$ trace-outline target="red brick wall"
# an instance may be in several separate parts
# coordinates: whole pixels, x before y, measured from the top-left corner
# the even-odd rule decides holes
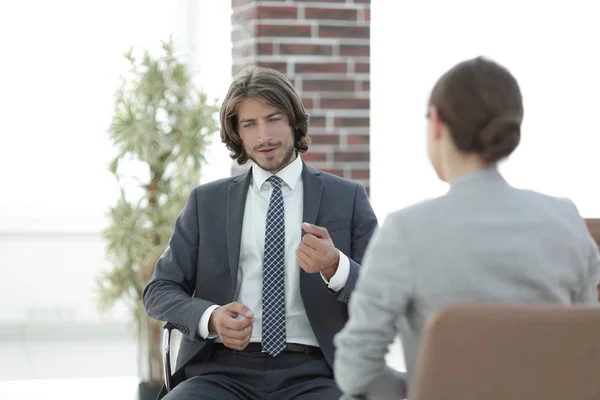
[[[303,159],[315,167],[362,183],[369,190],[369,173],[370,39],[370,0],[331,0],[327,1],[307,0],[280,1],[232,0],[232,35],[233,75],[247,65],[258,65],[276,69],[286,74],[301,92],[311,118],[309,133],[313,141],[308,153],[303,155]]]

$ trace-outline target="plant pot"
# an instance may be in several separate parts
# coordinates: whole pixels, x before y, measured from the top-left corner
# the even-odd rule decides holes
[[[156,400],[162,386],[161,384],[152,382],[140,382],[138,388],[138,400]]]

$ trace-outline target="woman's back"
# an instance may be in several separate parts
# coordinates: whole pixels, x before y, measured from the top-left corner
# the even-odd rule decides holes
[[[595,274],[599,271],[589,268],[596,251],[584,224],[575,207],[570,201],[547,196],[531,191],[515,189],[507,184],[495,168],[471,172],[455,181],[447,195],[400,211],[392,215],[386,223],[391,229],[386,233],[397,236],[399,251],[404,251],[410,263],[403,267],[410,269],[410,282],[403,278],[410,294],[406,321],[397,321],[404,344],[408,369],[412,367],[421,331],[428,318],[440,309],[453,304],[475,302],[557,304],[597,303]],[[386,254],[387,259],[401,255]]]

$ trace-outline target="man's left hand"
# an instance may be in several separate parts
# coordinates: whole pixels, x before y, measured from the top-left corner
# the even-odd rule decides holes
[[[321,272],[328,280],[331,279],[337,270],[339,262],[339,253],[332,241],[326,228],[306,223],[302,223],[302,227],[306,233],[303,237],[296,251],[297,261],[301,268],[308,273],[312,273]]]

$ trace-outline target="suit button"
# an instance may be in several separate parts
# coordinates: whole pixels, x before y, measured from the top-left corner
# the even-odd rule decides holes
[[[345,302],[349,302],[350,298],[350,296],[348,293],[346,296],[345,294],[344,300]]]

